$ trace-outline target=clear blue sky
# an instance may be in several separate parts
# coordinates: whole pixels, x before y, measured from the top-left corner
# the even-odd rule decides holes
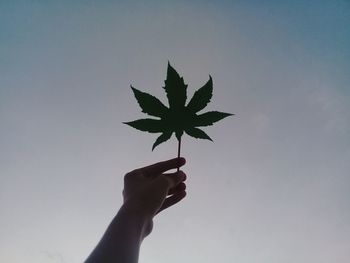
[[[131,129],[122,123],[142,116],[130,89],[130,84],[165,100],[165,95],[162,88],[168,59],[189,85],[189,95],[206,82],[210,73],[214,82],[214,97],[208,108],[237,114],[206,130],[215,143],[184,137],[183,154],[188,162],[184,169],[188,176],[188,195],[185,200],[156,219],[153,233],[143,242],[140,263],[182,262],[293,263],[348,263],[350,258],[350,135],[350,1],[73,1],[1,1],[0,7],[0,262],[82,262],[93,248],[120,205],[123,175],[132,169],[176,156],[176,142],[174,138],[151,153],[151,147],[156,136]]]

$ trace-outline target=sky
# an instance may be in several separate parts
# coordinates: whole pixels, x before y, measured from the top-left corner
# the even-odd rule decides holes
[[[163,88],[168,60],[186,81],[189,97],[212,76],[214,87],[213,99],[207,108],[236,114],[205,130],[215,142],[183,137],[182,154],[187,160],[184,170],[187,175],[187,197],[180,203],[156,217],[153,232],[143,242],[140,255],[140,263],[180,262],[295,263],[347,263],[350,259],[350,47],[350,2],[345,0],[325,1],[110,1],[78,1],[0,0],[0,262],[82,262],[92,250],[122,203],[123,176],[130,170],[177,156],[177,146],[175,137],[151,151],[156,135],[137,131],[121,123],[143,117],[129,85],[167,101]]]

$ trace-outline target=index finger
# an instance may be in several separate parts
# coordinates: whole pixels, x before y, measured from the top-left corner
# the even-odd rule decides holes
[[[176,158],[165,161],[160,162],[141,168],[141,171],[150,176],[155,175],[161,174],[171,169],[174,169],[183,166],[186,162],[185,158],[179,157],[181,158]]]

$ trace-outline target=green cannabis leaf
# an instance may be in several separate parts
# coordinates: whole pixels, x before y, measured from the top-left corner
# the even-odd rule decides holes
[[[167,75],[164,88],[169,102],[169,107],[165,106],[160,100],[153,96],[131,87],[137,101],[144,113],[157,118],[158,119],[150,118],[142,119],[123,123],[139,130],[154,133],[161,133],[153,145],[152,150],[160,144],[167,141],[174,132],[179,142],[178,156],[180,152],[181,138],[184,132],[190,136],[196,138],[212,140],[205,132],[197,127],[208,126],[224,118],[233,114],[216,111],[211,111],[200,114],[197,113],[205,108],[212,98],[213,88],[211,75],[205,85],[196,91],[186,107],[185,105],[187,98],[187,86],[173,67],[168,62]]]

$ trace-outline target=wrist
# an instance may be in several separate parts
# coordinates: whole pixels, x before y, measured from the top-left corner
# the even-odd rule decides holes
[[[139,250],[147,228],[147,223],[149,219],[136,211],[131,209],[127,205],[123,205],[118,212],[108,227],[101,240],[93,252],[89,257],[86,262],[138,262]]]
[[[132,229],[136,235],[140,235],[141,240],[151,232],[152,228],[152,220],[153,216],[147,214],[142,210],[137,207],[132,205],[127,202],[121,206],[121,207],[118,213],[118,217],[123,218],[128,229]]]

